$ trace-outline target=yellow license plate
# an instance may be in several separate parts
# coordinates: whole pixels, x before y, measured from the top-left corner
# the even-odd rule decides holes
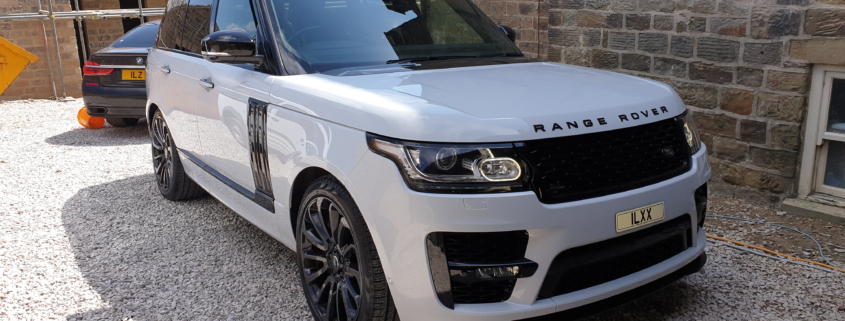
[[[143,70],[122,70],[122,80],[145,80],[145,71]]]
[[[616,214],[616,231],[621,232],[663,220],[665,215],[664,210],[664,202],[657,203],[634,209],[622,212]]]

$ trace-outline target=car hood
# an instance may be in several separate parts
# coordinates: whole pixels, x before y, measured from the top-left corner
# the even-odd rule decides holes
[[[459,142],[505,142],[584,134],[640,125],[677,116],[685,111],[685,105],[671,87],[659,82],[611,72],[554,63],[537,63],[501,65],[404,72],[357,76],[308,75],[280,77],[271,96],[271,103],[375,134],[416,141]]]

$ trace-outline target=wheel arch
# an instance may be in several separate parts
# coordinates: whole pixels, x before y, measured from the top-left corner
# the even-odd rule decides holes
[[[151,120],[155,112],[155,111],[159,110],[159,107],[154,103],[150,103],[146,111],[146,119],[148,126],[150,126]]]
[[[305,192],[312,183],[319,178],[325,176],[330,176],[343,185],[342,181],[325,169],[318,167],[309,167],[302,170],[298,173],[291,186],[289,215],[291,230],[295,235],[299,208]]]

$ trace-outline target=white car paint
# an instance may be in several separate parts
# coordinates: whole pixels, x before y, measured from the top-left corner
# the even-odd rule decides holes
[[[428,194],[410,190],[392,161],[370,151],[365,140],[366,132],[407,140],[433,142],[513,142],[620,129],[675,117],[686,111],[683,102],[672,89],[661,83],[609,72],[553,63],[526,63],[518,64],[402,72],[356,76],[330,76],[317,74],[244,79],[243,69],[221,64],[211,75],[228,89],[247,90],[266,85],[268,106],[267,134],[275,213],[270,214],[261,207],[237,193],[182,156],[188,175],[222,202],[289,247],[295,249],[294,228],[290,222],[291,184],[304,169],[317,166],[337,178],[349,191],[361,211],[373,237],[398,311],[403,320],[508,320],[542,315],[591,303],[653,281],[686,265],[703,252],[705,242],[703,230],[695,231],[693,247],[655,266],[601,285],[539,301],[535,299],[553,256],[566,249],[625,235],[615,231],[615,213],[660,201],[665,202],[666,220],[696,211],[692,192],[711,177],[705,147],[693,156],[691,171],[654,185],[596,198],[557,204],[542,204],[533,192],[482,194]],[[438,231],[467,232],[527,230],[530,236],[526,257],[540,265],[534,277],[519,279],[510,299],[501,303],[457,304],[453,310],[442,306],[435,296],[424,244],[426,235]],[[149,102],[162,110],[170,126],[185,131],[173,136],[178,147],[191,141],[191,136],[216,126],[216,136],[230,131],[213,122],[198,130],[196,120],[178,116],[181,109],[171,102],[191,87],[165,85],[177,71],[165,75],[158,72],[170,54],[153,48],[147,67],[151,76]],[[205,97],[216,109],[234,99],[245,103],[246,92],[239,96],[223,95]],[[263,90],[253,90],[256,95],[265,95]],[[540,123],[545,131],[534,128]],[[201,142],[204,151],[209,142]],[[693,214],[691,226],[697,226]]]

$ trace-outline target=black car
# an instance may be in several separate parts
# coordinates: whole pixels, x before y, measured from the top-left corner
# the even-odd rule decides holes
[[[83,66],[83,100],[90,116],[104,117],[112,126],[123,127],[135,125],[141,119],[145,117],[146,89],[146,73],[144,69],[146,64],[148,49],[154,45],[159,27],[159,20],[143,24],[129,31],[109,46],[93,54]]]

